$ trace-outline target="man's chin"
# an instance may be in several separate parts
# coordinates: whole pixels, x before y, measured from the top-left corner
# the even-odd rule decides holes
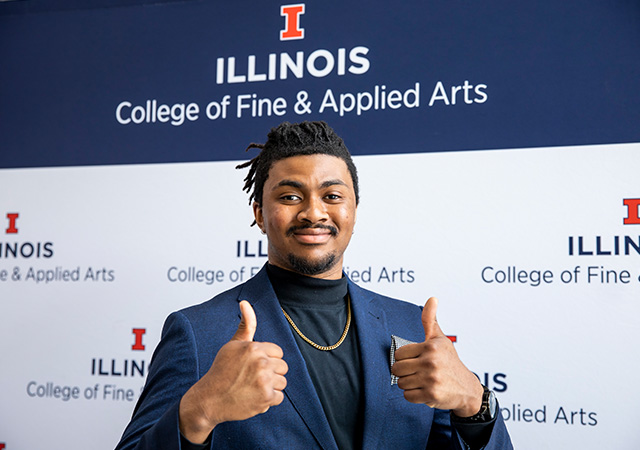
[[[331,253],[321,258],[313,260],[308,258],[304,258],[293,254],[288,254],[288,261],[293,271],[304,275],[313,276],[324,273],[335,267],[338,259],[334,253]]]

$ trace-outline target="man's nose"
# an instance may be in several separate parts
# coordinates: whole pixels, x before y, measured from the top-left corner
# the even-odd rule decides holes
[[[328,215],[326,205],[321,198],[311,197],[305,200],[301,205],[302,206],[298,214],[297,219],[302,222],[315,223],[326,221],[328,219]]]

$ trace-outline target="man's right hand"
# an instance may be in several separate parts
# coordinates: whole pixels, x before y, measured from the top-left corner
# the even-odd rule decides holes
[[[272,406],[279,405],[284,399],[283,391],[287,384],[285,376],[288,370],[281,348],[276,344],[265,342],[252,342],[258,322],[250,303],[244,300],[240,302],[242,318],[237,330],[231,340],[220,349],[209,371],[185,393],[181,400],[179,410],[180,430],[185,438],[194,443],[203,443],[215,426],[223,422],[230,421],[243,420],[265,412]]]

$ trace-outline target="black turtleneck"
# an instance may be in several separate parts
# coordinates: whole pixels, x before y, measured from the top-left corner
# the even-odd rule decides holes
[[[306,342],[292,329],[293,334],[303,357],[339,449],[360,449],[362,445],[363,421],[363,400],[362,375],[358,343],[353,315],[346,339],[338,348],[330,351],[318,350]],[[347,278],[328,280],[309,277],[285,270],[269,264],[267,268],[267,272],[281,306],[285,310],[302,333],[312,341],[322,346],[334,345],[340,338],[347,322]]]

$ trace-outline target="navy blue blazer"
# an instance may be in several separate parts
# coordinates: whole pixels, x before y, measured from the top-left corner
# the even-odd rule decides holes
[[[180,441],[178,412],[179,402],[184,393],[208,371],[218,351],[234,334],[240,321],[239,302],[244,299],[250,302],[257,316],[257,328],[254,341],[272,342],[280,346],[289,367],[284,399],[280,405],[271,408],[265,413],[243,421],[221,423],[213,430],[212,449],[337,449],[331,430],[289,325],[282,312],[264,267],[257,275],[248,281],[203,303],[171,314],[165,322],[161,340],[153,355],[144,389],[117,449],[180,449]],[[392,334],[414,341],[424,340],[420,306],[382,296],[359,287],[349,280],[348,286],[359,343],[363,374],[365,399],[363,449],[464,449],[465,445],[450,425],[448,411],[435,410],[425,405],[411,403],[405,400],[401,389],[390,382],[389,354]],[[487,450],[512,448],[502,417],[498,415]]]

